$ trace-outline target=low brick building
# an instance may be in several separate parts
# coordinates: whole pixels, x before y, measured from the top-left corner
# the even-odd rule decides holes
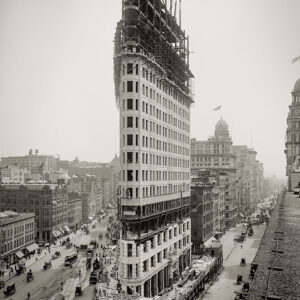
[[[1,263],[10,264],[16,262],[24,256],[23,250],[27,247],[31,246],[34,242],[35,229],[34,226],[34,213],[23,213],[19,214],[12,211],[5,211],[0,214],[0,259]]]

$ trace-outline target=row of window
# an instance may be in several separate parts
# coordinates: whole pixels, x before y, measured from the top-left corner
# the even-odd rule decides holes
[[[146,170],[142,170],[142,181],[168,181],[185,180],[189,180],[189,176],[190,174],[189,172],[169,171],[164,171]],[[138,182],[139,180],[139,170],[134,170],[130,169],[126,171],[124,169],[122,173],[123,174],[122,179],[123,182],[130,182],[134,181]]]
[[[146,153],[142,152],[142,159],[141,163],[147,165],[151,165],[151,166],[155,165],[162,166],[174,167],[185,168],[189,168],[189,160],[187,159],[176,158],[167,156],[163,156],[149,153]],[[122,155],[123,159],[123,164],[138,164],[139,162],[139,152],[124,151]]]
[[[184,105],[187,109],[189,108],[189,104],[187,104],[184,100],[185,96],[184,96],[179,93],[172,87],[162,80],[160,80],[158,76],[155,76],[155,72],[152,73],[152,72],[143,67],[142,72],[142,77],[154,85],[159,89],[166,94],[170,96],[174,99],[180,103],[178,104]],[[139,75],[139,64],[129,63],[127,63],[127,65],[123,64],[122,69],[123,76],[128,75]],[[172,104],[177,108],[177,104],[173,103]],[[169,110],[170,108],[170,103],[169,105]]]
[[[147,102],[142,101],[142,112],[154,117],[158,120],[165,122],[165,123],[173,126],[179,128],[179,129],[184,131],[189,132],[189,125],[183,121],[180,120],[174,117],[171,113],[169,114],[162,111],[154,106],[154,105],[146,103]],[[138,104],[139,102],[137,98],[135,101],[135,106],[134,104],[134,100],[132,99],[126,99],[128,100],[123,100],[123,111],[135,110],[138,111],[139,106]]]
[[[189,148],[178,145],[176,145],[172,143],[149,137],[142,135],[142,147],[146,148],[155,149],[161,151],[177,154],[187,156],[189,157]],[[127,134],[123,134],[123,141],[122,146],[139,146],[139,135]]]
[[[205,157],[201,156],[193,156],[192,154],[191,159],[193,161],[210,161],[208,162],[212,161],[217,162],[221,159],[224,162],[229,162],[229,158],[225,157],[211,157],[203,156]]]
[[[149,272],[151,268],[155,268],[157,264],[161,263],[163,259],[167,259],[168,252],[167,248],[163,250],[154,255],[149,259],[144,260],[143,263],[143,272]],[[185,237],[177,242],[174,243],[173,248],[176,252],[177,249],[181,249],[190,243],[190,236],[188,235],[189,236]],[[129,279],[133,278],[133,265],[128,263],[127,268],[127,278]],[[136,272],[136,277],[140,277],[138,265],[137,263],[135,268]]]
[[[29,242],[34,240],[34,234],[32,233],[25,235],[25,239],[24,240],[24,236],[17,238],[12,241],[9,241],[5,243],[4,242],[4,246],[3,243],[1,249],[1,254],[4,254],[22,246],[25,244],[29,243]]]
[[[162,186],[157,186],[151,185],[153,186],[142,187],[140,190],[138,187],[134,188],[129,186],[121,189],[121,196],[130,199],[135,199],[139,198],[139,192],[141,189],[142,195],[142,197],[145,198],[156,196],[161,196],[165,195],[176,194],[180,192],[180,191],[184,192],[188,192],[190,189],[190,185],[188,184],[183,183],[178,185],[170,184]]]

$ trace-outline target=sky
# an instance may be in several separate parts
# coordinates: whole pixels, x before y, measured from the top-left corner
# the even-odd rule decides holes
[[[115,103],[113,75],[113,42],[116,25],[121,16],[121,0],[0,0],[0,156],[24,155],[32,148],[46,154],[59,154],[62,159],[72,160],[76,155],[82,160],[108,162],[119,152],[119,114]],[[266,175],[285,176],[285,160],[284,151],[286,119],[294,83],[300,76],[300,62],[292,64],[292,59],[300,54],[300,0],[182,0],[182,26],[190,37],[191,62],[190,66],[194,75],[195,101],[191,110],[191,137],[205,139],[214,134],[214,127],[220,116],[220,112],[212,109],[222,104],[223,119],[227,121],[232,139],[234,144],[253,146],[258,153],[256,158],[264,163]]]

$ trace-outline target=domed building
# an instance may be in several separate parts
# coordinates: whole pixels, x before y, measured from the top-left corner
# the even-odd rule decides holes
[[[221,119],[216,123],[215,128],[215,137],[217,138],[226,139],[230,138],[229,135],[228,125],[226,121],[222,119]]]
[[[200,170],[210,170],[210,173],[216,176],[219,185],[221,177],[225,177],[225,182],[223,190],[220,187],[220,205],[221,209],[217,213],[219,216],[216,223],[213,227],[219,231],[224,232],[226,228],[230,228],[236,226],[237,216],[237,170],[235,163],[235,156],[233,152],[232,141],[229,132],[229,127],[226,121],[221,118],[215,125],[215,135],[204,141],[196,141],[196,139],[191,139],[191,171],[193,176],[198,176]]]
[[[292,103],[289,107],[289,110],[287,120],[286,143],[285,142],[286,150],[285,148],[286,160],[287,163],[286,168],[286,174],[289,178],[288,185],[289,191],[292,191],[294,187],[299,185],[300,179],[300,77],[295,83],[294,88],[292,92]]]

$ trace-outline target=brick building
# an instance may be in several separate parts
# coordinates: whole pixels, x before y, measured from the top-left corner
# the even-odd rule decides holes
[[[0,211],[11,210],[20,213],[35,213],[35,237],[36,241],[51,242],[55,238],[69,231],[68,224],[68,193],[65,185],[60,185],[40,183],[33,183],[24,185],[14,184],[6,185],[4,184],[0,185]]]

